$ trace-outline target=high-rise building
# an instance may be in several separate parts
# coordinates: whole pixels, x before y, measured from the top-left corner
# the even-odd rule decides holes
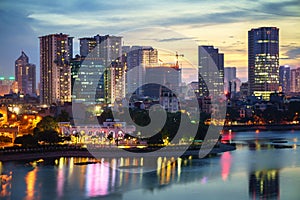
[[[104,66],[108,66],[113,62],[120,59],[122,54],[122,37],[118,36],[116,36],[106,35],[102,36],[98,34],[97,36],[91,37],[80,38],[80,55],[84,57],[88,57],[90,59],[96,59],[100,60],[100,64]],[[92,52],[94,52],[90,56],[88,55]]]
[[[107,70],[108,74],[108,79],[107,77],[108,83],[108,95],[110,98],[110,102],[114,104],[115,100],[120,100],[125,97],[125,77],[126,79],[125,72],[124,63],[119,61],[114,61],[116,62],[112,62],[112,63],[109,70]]]
[[[224,70],[224,81],[230,81],[236,78],[236,67],[225,67]]]
[[[231,83],[230,82],[236,79],[236,67],[225,67],[224,70],[224,89],[225,93],[229,92],[229,88]]]
[[[12,92],[13,93],[17,93],[18,91],[18,86],[16,80],[15,82],[15,77],[0,77],[0,96],[2,96],[6,94],[8,94]]]
[[[36,94],[36,66],[33,64],[29,63],[29,58],[22,50],[21,55],[15,62],[15,78],[18,83],[18,91],[25,94],[32,95]]]
[[[170,65],[165,65],[163,66],[158,66],[146,67],[145,79],[145,83],[148,83],[142,87],[143,89],[143,95],[145,96],[149,96],[155,98],[159,98],[162,93],[161,90],[165,87],[164,92],[171,91],[172,91],[172,94],[176,95],[176,91],[178,96],[180,92],[181,80],[181,69],[174,67],[176,66]]]
[[[93,37],[89,37],[81,38],[79,39],[80,43],[80,55],[84,57],[88,56],[88,55],[97,45],[97,41],[95,37],[97,36]]]
[[[242,84],[241,82],[240,91],[240,96],[245,99],[248,95],[248,90],[249,86],[248,82],[243,82]]]
[[[300,68],[295,68],[297,69],[292,69],[290,72],[291,79],[290,84],[290,92],[294,92],[295,93],[300,92]]]
[[[224,55],[223,53],[219,53],[219,49],[218,48],[214,48],[214,46],[199,46],[198,49],[198,64],[199,68],[198,72],[199,86],[199,95],[202,96],[219,96],[224,93],[223,92],[224,88],[223,89],[224,77]]]
[[[73,95],[73,92],[74,84],[76,80],[78,77],[78,73],[82,63],[84,59],[84,57],[77,54],[75,57],[70,60],[71,74],[71,90]]]
[[[248,70],[249,90],[249,94],[253,94],[256,96],[262,96],[265,100],[269,99],[270,93],[278,90],[279,82],[279,29],[275,27],[263,27],[259,28],[248,30]]]
[[[158,61],[158,54],[157,49],[147,46],[134,46],[130,47],[128,46],[124,46],[122,52],[123,50],[123,55],[125,55],[127,72],[126,77],[126,86],[127,94],[132,94],[141,95],[143,94],[143,90],[140,86],[144,85],[145,77],[145,71],[147,66],[149,67],[155,65],[157,65]]]
[[[41,89],[40,93],[41,99],[41,103],[44,104],[49,105],[53,103],[62,103],[71,101],[71,74],[70,61],[73,56],[72,54],[73,42],[73,37],[69,37],[69,35],[60,33],[61,34],[52,34],[44,36],[39,37],[40,41],[40,73]]]
[[[74,71],[72,74],[75,89],[72,94],[74,100],[89,104],[100,103],[113,103],[116,98],[123,98],[125,93],[124,88],[125,81],[124,64],[122,61],[122,37],[106,35],[104,36],[97,35],[93,37],[80,38],[80,48],[81,58],[74,62]]]
[[[287,93],[285,92],[290,92],[290,81],[291,83],[290,76],[290,67],[287,65],[283,65],[285,66],[280,66],[279,71],[279,85],[281,88],[282,92]]]

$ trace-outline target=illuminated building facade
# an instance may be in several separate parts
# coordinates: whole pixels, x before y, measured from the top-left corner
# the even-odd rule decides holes
[[[290,81],[291,83],[290,74],[290,67],[287,65],[283,65],[285,66],[280,66],[279,69],[279,84],[281,88],[282,92],[287,93],[285,92],[290,92]]]
[[[85,58],[79,55],[76,55],[74,59],[73,57],[70,62],[71,72],[71,90],[73,95],[73,90],[75,81],[78,77],[78,73],[81,66],[82,62],[84,59]]]
[[[202,96],[219,96],[223,94],[224,73],[224,55],[223,53],[219,53],[219,49],[218,48],[214,48],[214,46],[199,46],[198,49],[198,64],[199,68],[198,72],[199,86],[199,95]]]
[[[22,50],[21,55],[15,62],[15,78],[18,83],[18,91],[26,95],[27,94],[32,95],[36,94],[36,66],[33,64],[29,63],[29,58]]]
[[[74,71],[72,75],[74,83],[74,89],[72,95],[75,101],[91,104],[100,103],[107,103],[109,104],[114,102],[116,98],[122,98],[124,95],[124,87],[125,75],[123,62],[121,61],[122,55],[122,37],[106,35],[104,36],[97,35],[93,37],[80,38],[80,49],[81,57],[74,61]]]
[[[87,58],[88,59],[99,60],[101,65],[106,66],[108,66],[113,62],[120,59],[122,54],[122,37],[118,36],[104,35],[105,36],[97,35],[93,37],[89,37],[81,38],[79,39],[80,43],[80,55]]]
[[[41,89],[40,93],[41,97],[41,104],[51,105],[53,103],[62,103],[71,101],[71,74],[70,61],[72,57],[73,50],[73,37],[70,37],[66,34],[59,33],[61,34],[53,34],[39,37],[40,41],[40,71]]]
[[[114,103],[116,99],[117,100],[120,100],[124,98],[125,96],[125,72],[124,63],[122,62],[112,62],[111,66],[109,71],[110,73],[108,77],[110,84],[107,84],[111,87],[108,90],[109,94],[108,95],[110,98],[111,103]]]
[[[15,82],[15,77],[0,77],[0,96],[2,96],[6,94],[9,94],[10,92],[17,93],[18,91],[18,86],[16,80]]]
[[[143,86],[145,79],[145,75],[146,67],[156,65],[158,62],[158,50],[148,46],[124,46],[123,49],[123,55],[125,56],[126,64],[126,71],[128,72],[126,75],[126,89],[127,94],[132,95],[130,94],[142,95],[143,93],[143,89],[138,87]]]
[[[93,37],[89,37],[81,38],[79,39],[80,43],[79,41],[80,47],[80,55],[84,57],[87,57],[90,52],[97,46],[97,41],[95,37],[97,36]]]
[[[248,31],[248,70],[249,92],[250,95],[261,96],[268,101],[270,93],[278,90],[279,82],[279,29],[275,27],[260,27],[262,28],[252,29]]]
[[[291,76],[290,91],[291,92],[295,93],[300,92],[300,68],[296,68],[298,69],[292,69],[290,73],[292,74],[290,74]]]

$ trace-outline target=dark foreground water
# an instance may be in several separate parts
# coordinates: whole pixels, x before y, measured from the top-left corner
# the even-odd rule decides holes
[[[122,170],[131,165],[139,165],[143,163],[143,159],[122,158],[118,159],[102,160],[102,163],[83,165],[74,165],[74,163],[83,162],[89,160],[88,158],[60,158],[48,160],[41,162],[0,162],[1,181],[0,186],[0,199],[76,199],[128,199],[132,200],[139,199],[148,200],[157,199],[183,200],[192,199],[279,199],[296,200],[300,199],[300,131],[288,131],[284,132],[246,132],[225,134],[223,138],[237,144],[237,151],[227,152],[215,157],[203,159],[189,159],[167,160],[163,158],[156,160],[158,167],[156,171],[145,173],[132,173],[115,169],[116,166],[123,166]],[[137,168],[134,172],[140,172],[143,168]],[[290,148],[281,148],[286,146]]]

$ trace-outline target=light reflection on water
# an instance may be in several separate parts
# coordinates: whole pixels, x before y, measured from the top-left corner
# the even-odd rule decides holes
[[[101,163],[82,165],[77,165],[73,163],[88,162],[90,158],[59,158],[46,160],[42,163],[32,162],[12,162],[0,163],[1,181],[0,199],[85,199],[93,197],[102,197],[106,199],[136,199],[141,196],[145,199],[164,199],[168,198],[177,199],[277,199],[299,199],[300,193],[297,188],[300,184],[300,165],[299,148],[277,149],[271,146],[269,140],[278,139],[296,143],[300,140],[300,132],[278,134],[278,132],[269,134],[265,133],[253,134],[246,132],[231,135],[230,141],[239,142],[236,151],[223,153],[222,155],[205,159],[187,159],[161,158],[151,161],[157,164],[157,172],[141,173],[132,173],[116,169],[121,166],[123,170],[130,166],[138,166],[135,172],[141,172],[144,160],[140,158],[101,159]]]

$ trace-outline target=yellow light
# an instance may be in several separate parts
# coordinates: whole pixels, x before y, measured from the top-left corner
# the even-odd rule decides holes
[[[13,111],[18,115],[20,110],[19,107],[15,107],[14,106]]]

